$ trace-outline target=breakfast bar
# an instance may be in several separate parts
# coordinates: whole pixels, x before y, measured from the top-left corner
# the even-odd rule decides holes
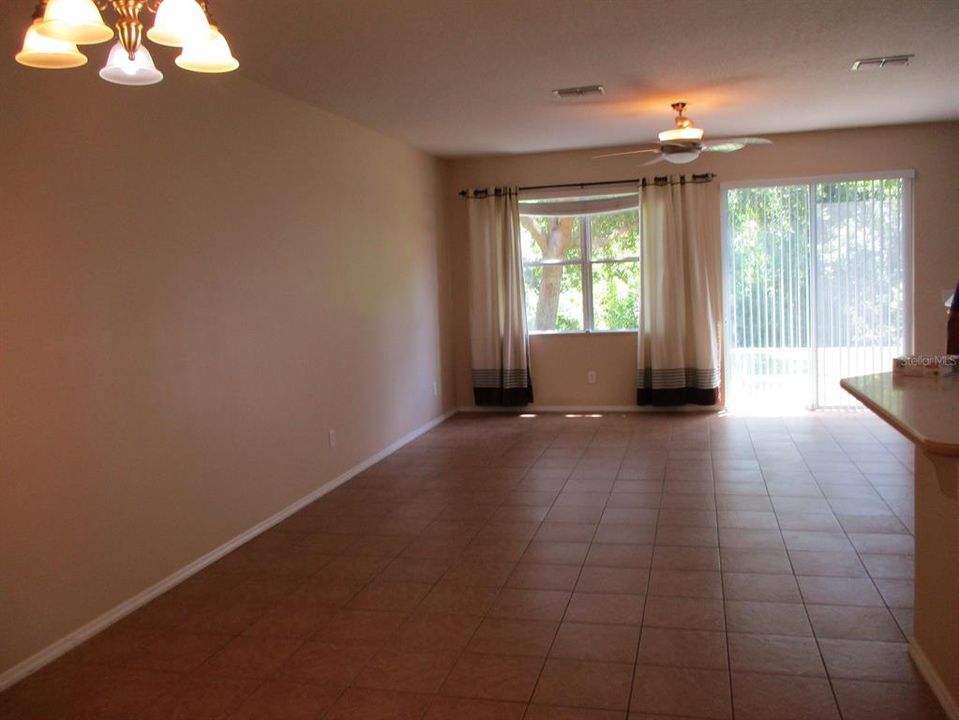
[[[921,377],[885,373],[843,379],[842,387],[915,444],[915,616],[914,635],[910,643],[910,655],[951,718],[959,719],[959,503],[957,489],[959,482],[959,374]]]

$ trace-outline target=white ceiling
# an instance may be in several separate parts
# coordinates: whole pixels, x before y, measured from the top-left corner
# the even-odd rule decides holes
[[[212,0],[211,5],[242,63],[241,72],[268,86],[442,156],[536,151],[647,142],[671,123],[670,101],[689,101],[689,114],[712,137],[940,120],[959,119],[959,2],[952,0],[278,0]],[[855,58],[902,53],[917,55],[910,67],[866,73],[848,71]],[[553,88],[598,83],[606,85],[607,96],[589,101],[558,101],[550,94]]]

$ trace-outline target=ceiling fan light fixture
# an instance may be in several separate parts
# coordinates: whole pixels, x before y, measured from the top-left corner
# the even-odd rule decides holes
[[[674,142],[698,142],[702,140],[704,132],[701,128],[691,126],[678,127],[658,133],[659,141],[663,143]]]
[[[147,31],[148,39],[158,44],[173,47],[183,47],[198,38],[204,37],[210,30],[210,26],[203,8],[194,0],[163,0],[156,11],[156,15],[153,27]]]
[[[52,39],[43,35],[38,32],[38,25],[42,23],[42,19],[37,19],[26,31],[21,51],[14,58],[19,64],[29,67],[43,69],[67,69],[79,67],[85,65],[88,60],[78,49],[75,44],[65,41]]]
[[[37,32],[48,38],[80,45],[85,44],[96,44],[110,40],[115,32],[104,23],[101,14],[93,0],[48,0],[41,23],[37,25]]]
[[[670,163],[679,164],[684,164],[695,161],[699,157],[700,153],[698,150],[690,150],[688,151],[684,151],[664,153],[663,158]]]
[[[191,40],[185,45],[181,54],[175,59],[175,63],[181,68],[190,71],[204,73],[224,73],[234,71],[239,67],[239,63],[233,55],[226,40],[215,25],[210,25],[209,32],[202,37]]]

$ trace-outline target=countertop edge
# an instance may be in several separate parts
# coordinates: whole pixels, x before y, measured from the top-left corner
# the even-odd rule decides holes
[[[880,405],[869,396],[850,383],[859,378],[853,377],[840,380],[840,386],[867,407],[888,424],[929,453],[950,456],[959,456],[959,447],[949,444],[939,443],[925,436]]]

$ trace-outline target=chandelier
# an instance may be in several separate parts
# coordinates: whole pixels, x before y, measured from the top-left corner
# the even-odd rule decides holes
[[[76,46],[103,43],[117,37],[117,41],[110,51],[106,64],[100,71],[100,77],[109,82],[131,86],[152,85],[163,80],[163,73],[156,68],[149,50],[143,44],[144,37],[160,45],[183,48],[175,63],[182,69],[203,73],[220,73],[234,71],[239,64],[209,13],[206,0],[98,0],[40,0],[25,35],[22,50],[14,57],[18,63],[29,67],[45,69],[64,69],[84,66],[88,60]],[[117,16],[115,31],[104,23],[101,11],[112,9]],[[152,27],[145,31],[140,15],[144,8],[155,15]]]

